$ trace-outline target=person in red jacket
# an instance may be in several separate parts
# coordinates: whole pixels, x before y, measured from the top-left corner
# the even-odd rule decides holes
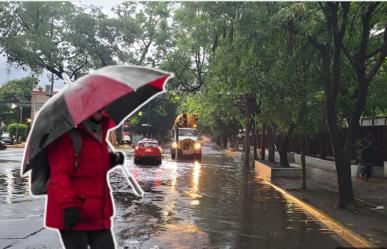
[[[46,227],[59,229],[63,244],[68,249],[76,248],[79,249],[87,249],[89,244],[92,249],[105,249],[116,248],[111,230],[111,218],[113,214],[113,207],[110,189],[107,180],[107,172],[114,166],[118,164],[122,164],[124,160],[124,155],[120,152],[109,152],[109,148],[106,141],[107,131],[114,126],[114,122],[104,112],[99,111],[81,124],[76,129],[80,135],[81,143],[81,149],[79,154],[76,158],[73,140],[69,131],[55,141],[48,149],[48,157],[50,168],[50,180],[48,186],[46,214]]]

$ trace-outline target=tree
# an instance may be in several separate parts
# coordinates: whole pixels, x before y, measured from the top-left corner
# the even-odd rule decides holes
[[[323,89],[318,83],[320,79],[317,66],[318,58],[313,48],[306,46],[305,38],[300,34],[304,28],[301,21],[304,20],[305,5],[300,3],[281,5],[272,18],[272,27],[267,35],[270,39],[266,42],[266,46],[271,52],[271,56],[274,56],[275,60],[270,62],[270,66],[269,70],[265,70],[268,83],[263,85],[263,110],[262,117],[272,130],[276,130],[271,135],[271,140],[275,141],[276,146],[280,156],[280,163],[284,168],[289,166],[287,156],[289,139],[297,135],[302,137],[302,158],[305,154],[305,139],[310,136],[315,135],[322,129],[321,124],[324,124],[323,112],[321,112],[323,96]]]
[[[125,2],[115,6],[114,11],[118,17],[116,21],[117,23],[117,44],[120,49],[119,54],[120,61],[124,62],[128,62],[139,65],[148,65],[154,67],[159,65],[163,62],[164,48],[170,46],[171,38],[171,31],[168,22],[168,18],[170,18],[171,4],[164,2],[155,2],[141,3]]]
[[[12,5],[12,10],[14,14],[7,36],[2,38],[0,46],[4,49],[9,63],[20,66],[29,68],[35,72],[40,73],[45,69],[57,77],[62,79],[62,73],[67,73],[70,77],[74,78],[90,69],[114,63],[113,56],[116,49],[113,35],[115,33],[108,31],[113,29],[110,20],[97,9],[93,9],[90,13],[85,13],[82,8],[75,7],[71,2],[22,2]],[[1,3],[3,8],[1,14],[4,16],[10,7],[9,3]]]
[[[37,84],[37,79],[33,77],[27,77],[19,80],[12,80],[7,82],[2,86],[0,88],[0,120],[7,124],[11,122],[19,122],[19,115],[16,114],[16,111],[20,108],[11,109],[11,104],[13,103],[19,106],[23,106],[23,115],[22,120],[24,121],[30,117],[31,111],[30,103],[31,99],[32,90]]]
[[[365,106],[364,116],[373,117],[383,115],[387,115],[387,98],[384,97],[387,96],[387,63],[385,62],[382,66],[380,72],[376,76],[374,81],[369,87],[369,93],[367,97],[366,108]]]
[[[176,108],[175,104],[170,99],[173,97],[170,97],[171,93],[167,93],[166,95],[160,96],[148,103],[139,110],[136,115],[132,116],[129,120],[131,125],[131,130],[136,133],[142,134],[156,138],[162,142],[167,142],[170,138],[170,131],[172,127],[174,121],[176,117]],[[146,127],[142,126],[142,124],[149,124],[152,126]]]
[[[234,100],[232,96],[226,92],[220,92],[216,85],[211,84],[207,86],[205,90],[195,94],[190,94],[189,93],[178,112],[184,112],[197,113],[199,117],[199,125],[201,133],[210,135],[217,143],[223,147],[227,146],[227,141],[230,140],[235,139],[239,129],[241,128],[240,119],[241,113],[239,108],[235,106],[233,102]]]
[[[341,3],[323,3],[319,5],[324,15],[323,22],[325,26],[321,27],[309,37],[310,42],[317,48],[321,56],[321,68],[325,89],[328,128],[334,153],[338,178],[339,206],[351,208],[355,206],[350,169],[351,160],[359,126],[359,120],[364,110],[369,86],[383,62],[387,54],[387,32],[383,32],[379,35],[371,35],[371,30],[380,29],[385,20],[385,5],[381,3],[355,3],[343,2]],[[343,51],[350,65],[354,70],[356,76],[354,82],[352,77],[345,77],[344,73],[345,65],[342,58]],[[340,110],[339,102],[342,98],[352,103],[345,106],[345,110]],[[344,123],[348,127],[344,140],[340,130]]]
[[[14,32],[15,25],[13,25],[15,18],[15,14],[18,4],[13,2],[4,2],[0,3],[0,44],[4,44],[6,39]],[[1,55],[5,50],[5,49],[2,45],[0,52]]]
[[[209,65],[212,57],[218,46],[221,34],[226,32],[226,26],[224,17],[230,13],[233,14],[233,8],[235,4],[225,3],[201,3],[185,2],[187,3],[176,4],[173,27],[172,40],[171,46],[164,51],[171,68],[175,73],[179,81],[180,90],[185,91],[194,92],[200,90],[205,83]]]
[[[7,126],[7,130],[12,138],[14,135],[16,138],[17,134],[21,139],[21,140],[25,141],[27,137],[28,133],[28,126],[27,124],[19,123],[12,123]],[[20,141],[19,139],[18,141]]]

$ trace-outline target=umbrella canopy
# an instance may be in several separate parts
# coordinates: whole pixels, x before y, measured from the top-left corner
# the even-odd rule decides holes
[[[47,160],[47,147],[62,135],[85,120],[100,109],[104,109],[117,124],[118,124],[133,113],[150,100],[159,94],[165,91],[165,84],[172,74],[158,70],[135,66],[121,65],[116,66],[109,66],[102,68],[80,78],[73,83],[65,87],[61,92],[56,94],[47,101],[39,112],[33,123],[27,142],[22,165],[22,172],[23,174],[30,170],[32,164],[48,165]]]

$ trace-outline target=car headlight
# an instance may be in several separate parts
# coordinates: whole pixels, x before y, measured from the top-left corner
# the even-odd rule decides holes
[[[199,143],[195,143],[194,148],[196,150],[202,149],[201,148],[201,144]]]
[[[175,142],[172,143],[172,148],[176,149],[177,147],[177,143]]]

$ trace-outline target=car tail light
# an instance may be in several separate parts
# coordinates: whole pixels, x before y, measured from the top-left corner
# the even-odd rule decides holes
[[[140,148],[137,146],[136,145],[135,150],[138,150]]]
[[[162,150],[161,146],[158,146],[158,148],[160,151],[161,153],[162,151]]]

